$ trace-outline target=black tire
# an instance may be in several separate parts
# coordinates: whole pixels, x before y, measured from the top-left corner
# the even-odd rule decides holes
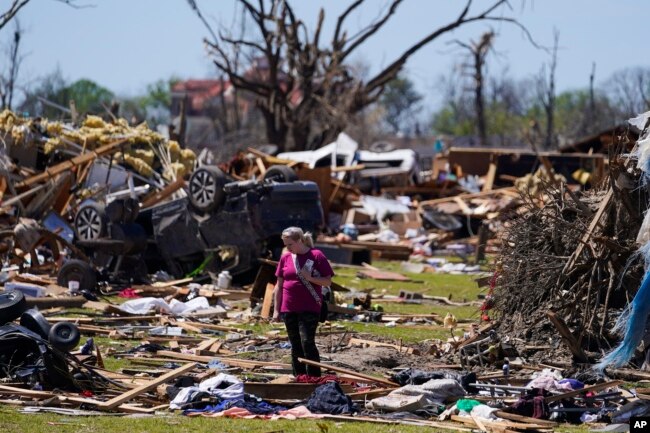
[[[263,180],[266,180],[278,182],[294,182],[298,180],[298,177],[295,171],[290,167],[283,165],[273,165],[264,173]]]
[[[59,322],[51,327],[48,338],[50,344],[55,348],[62,351],[69,351],[75,348],[78,344],[80,340],[80,332],[77,326],[69,322]]]
[[[107,220],[104,207],[102,205],[92,202],[94,203],[88,203],[82,206],[75,215],[74,227],[77,239],[83,241],[95,240],[105,235],[107,226]]]
[[[37,309],[33,308],[27,310],[23,312],[20,318],[20,325],[36,333],[46,340],[49,338],[49,333],[51,328],[51,324],[47,320]]]
[[[26,301],[23,293],[16,290],[13,290],[0,293],[0,325],[3,325],[16,319],[26,310]]]
[[[87,263],[81,260],[74,260],[68,260],[60,269],[57,276],[57,284],[63,287],[68,287],[68,283],[71,281],[79,281],[79,290],[83,290],[94,291],[97,284],[97,279],[96,274],[92,267]]]
[[[202,166],[194,171],[191,176],[189,182],[189,196],[190,202],[194,208],[202,212],[209,212],[217,208],[222,205],[225,199],[225,193],[223,188],[227,181],[226,175],[219,168],[212,166]]]

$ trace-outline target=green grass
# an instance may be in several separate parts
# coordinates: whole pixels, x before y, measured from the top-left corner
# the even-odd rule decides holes
[[[320,431],[354,433],[391,433],[396,432],[415,433],[422,431],[422,427],[356,422],[340,422],[313,420],[280,420],[274,421],[192,417],[177,415],[158,414],[143,418],[104,416],[75,417],[49,414],[22,414],[6,407],[0,407],[0,417],[3,421],[0,425],[0,432],[61,433],[123,432],[136,433],[223,433],[238,432],[255,433],[288,432],[309,432],[320,433]],[[322,431],[318,424],[324,425]]]
[[[359,433],[417,432],[422,431],[422,427],[355,422],[343,423],[339,422],[306,420],[269,422],[261,420],[235,420],[216,418],[192,418],[167,413],[145,418],[96,416],[90,417],[74,417],[49,414],[21,414],[11,406],[0,406],[0,432],[88,432],[101,431],[109,433],[127,432],[142,432],[153,433],[173,431],[177,433],[228,432],[267,433],[274,432],[344,432]],[[427,295],[449,297],[454,301],[475,300],[480,292],[475,281],[476,275],[456,275],[429,273],[414,274],[402,272],[398,262],[379,261],[372,264],[382,269],[398,272],[416,281],[410,282],[383,281],[356,278],[357,269],[337,268],[334,280],[341,285],[357,291],[371,289],[374,296],[382,294],[397,295],[402,289]],[[359,333],[370,334],[398,344],[400,340],[406,345],[414,344],[424,340],[445,339],[450,336],[449,331],[438,325],[418,324],[414,325],[400,324],[394,327],[387,327],[382,323],[366,323],[343,320],[332,324]],[[386,314],[437,314],[443,318],[449,311],[459,319],[478,319],[478,310],[476,306],[452,306],[428,303],[414,304],[383,302],[379,298],[372,302],[381,304]],[[117,340],[102,336],[94,336],[95,341],[104,355],[106,369],[118,371],[122,368],[147,368],[124,359],[106,355],[108,347],[121,352],[139,344],[139,340]],[[268,331],[281,330],[280,335],[287,335],[282,324],[259,322],[233,325],[243,331],[250,330],[253,335],[265,335]],[[81,309],[68,309],[67,315],[73,317],[87,313],[95,317],[98,312]],[[122,298],[110,297],[112,302],[122,302]],[[456,329],[455,335],[461,335],[462,329]],[[568,432],[579,431],[576,429],[561,429]],[[287,362],[288,354],[279,362]],[[322,430],[318,424],[324,425]]]

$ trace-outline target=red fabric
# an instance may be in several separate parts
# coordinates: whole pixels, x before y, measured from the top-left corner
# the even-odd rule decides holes
[[[333,381],[343,384],[356,385],[356,382],[348,379],[343,379],[335,375],[326,375],[318,377],[305,374],[300,375],[296,376],[296,382],[303,383],[324,384],[328,382]]]
[[[286,252],[280,259],[275,275],[284,280],[282,290],[282,301],[280,311],[282,313],[297,312],[307,312],[320,313],[321,308],[308,289],[302,283],[298,278],[291,254]],[[302,268],[308,259],[314,262],[313,269],[318,271],[319,275],[325,277],[335,275],[325,255],[321,251],[312,248],[306,254],[297,254],[298,265]],[[322,298],[322,293],[321,286],[312,284],[317,294]]]
[[[118,297],[132,299],[136,298],[140,298],[141,296],[137,294],[135,290],[131,288],[126,288],[118,293]]]

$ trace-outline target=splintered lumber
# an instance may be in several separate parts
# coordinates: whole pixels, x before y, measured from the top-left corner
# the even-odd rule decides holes
[[[261,317],[267,319],[272,315],[271,310],[273,302],[273,293],[275,286],[273,283],[267,283],[266,289],[264,297],[263,302],[261,313]]]
[[[196,363],[190,363],[169,372],[159,377],[147,384],[131,390],[105,402],[98,403],[98,408],[105,409],[112,409],[144,393],[156,388],[156,387],[184,374],[189,372],[194,369],[197,365]]]
[[[375,347],[388,347],[396,349],[401,353],[420,355],[420,350],[408,347],[404,347],[399,345],[387,343],[378,342],[370,340],[359,339],[354,337],[349,340],[349,345],[357,345]]]
[[[558,317],[555,313],[551,311],[547,311],[546,314],[547,316],[558,331],[574,356],[577,359],[582,362],[587,362],[588,359],[577,340],[573,335],[566,324],[562,318]]]
[[[96,150],[84,153],[54,166],[46,168],[43,172],[24,180],[16,185],[17,188],[27,187],[53,177],[63,172],[71,170],[72,168],[84,163],[89,162],[103,155],[111,152],[117,150],[120,146],[126,142],[126,139],[120,139],[120,140],[107,144],[96,149]]]
[[[580,256],[583,250],[588,243],[588,242],[606,209],[607,209],[613,196],[613,190],[611,186],[602,201],[587,230],[584,234],[575,251],[570,257],[563,270],[563,274],[572,268],[576,261]]]
[[[543,425],[549,427],[554,427],[558,425],[557,423],[551,421],[529,417],[524,416],[516,414],[510,413],[500,410],[494,412],[494,416],[512,421],[514,421],[531,424],[536,424]]]
[[[395,272],[368,269],[368,270],[359,271],[356,275],[362,278],[371,278],[376,280],[393,281],[402,281],[404,282],[411,281],[411,278]]]
[[[455,415],[451,415],[451,419],[454,421],[460,422],[467,425],[476,425],[483,431],[501,431],[505,429],[530,430],[545,430],[550,428],[547,425],[537,424],[519,423],[511,421],[501,422],[484,420],[480,420],[474,416],[470,417]]]
[[[568,392],[548,397],[545,398],[545,402],[548,403],[572,397],[588,392],[596,391],[615,386],[619,385],[624,382],[620,380],[616,380],[603,383],[585,387],[581,389]]]
[[[252,360],[245,360],[220,357],[219,358],[212,356],[200,356],[196,355],[179,353],[171,351],[157,351],[156,355],[182,360],[205,363],[215,360],[223,363],[224,364],[245,368],[264,367],[262,366],[270,367],[289,368],[292,367],[288,364],[277,362],[268,362]]]
[[[162,201],[173,194],[178,190],[184,187],[185,183],[184,179],[180,176],[177,180],[169,184],[162,189],[150,196],[146,197],[144,201],[141,203],[141,207],[144,208],[150,207]]]
[[[340,373],[346,374],[351,376],[369,381],[391,387],[399,387],[399,384],[388,380],[375,377],[367,375],[350,370],[345,369],[317,362],[302,358],[298,358],[298,361],[304,364],[321,367],[321,368],[329,370]]]

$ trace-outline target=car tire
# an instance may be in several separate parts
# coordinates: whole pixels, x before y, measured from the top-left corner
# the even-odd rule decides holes
[[[227,181],[225,173],[217,167],[211,166],[202,166],[195,170],[192,174],[189,181],[189,198],[190,202],[194,208],[202,212],[209,212],[221,206],[225,198],[225,193],[223,188]]]
[[[31,308],[22,313],[20,320],[20,325],[36,333],[46,340],[49,338],[49,333],[51,328],[51,324],[47,320],[37,309]]]
[[[59,322],[52,326],[48,335],[49,343],[55,348],[61,351],[69,351],[75,348],[78,344],[80,340],[80,332],[77,326],[69,322]]]
[[[79,281],[79,291],[83,290],[94,291],[97,284],[97,279],[96,274],[92,267],[87,263],[85,261],[73,259],[74,260],[68,260],[60,269],[57,276],[57,284],[63,287],[68,287],[68,283],[71,281]]]
[[[26,310],[26,301],[23,293],[16,290],[13,290],[0,293],[0,325],[3,325],[16,319]]]
[[[107,227],[107,219],[104,206],[98,203],[92,202],[84,205],[79,209],[75,216],[74,225],[75,233],[78,240],[85,241],[90,241],[98,239],[105,235]]]
[[[293,182],[298,180],[298,177],[295,171],[290,167],[283,165],[273,165],[264,173],[263,180],[266,180],[278,182]]]

